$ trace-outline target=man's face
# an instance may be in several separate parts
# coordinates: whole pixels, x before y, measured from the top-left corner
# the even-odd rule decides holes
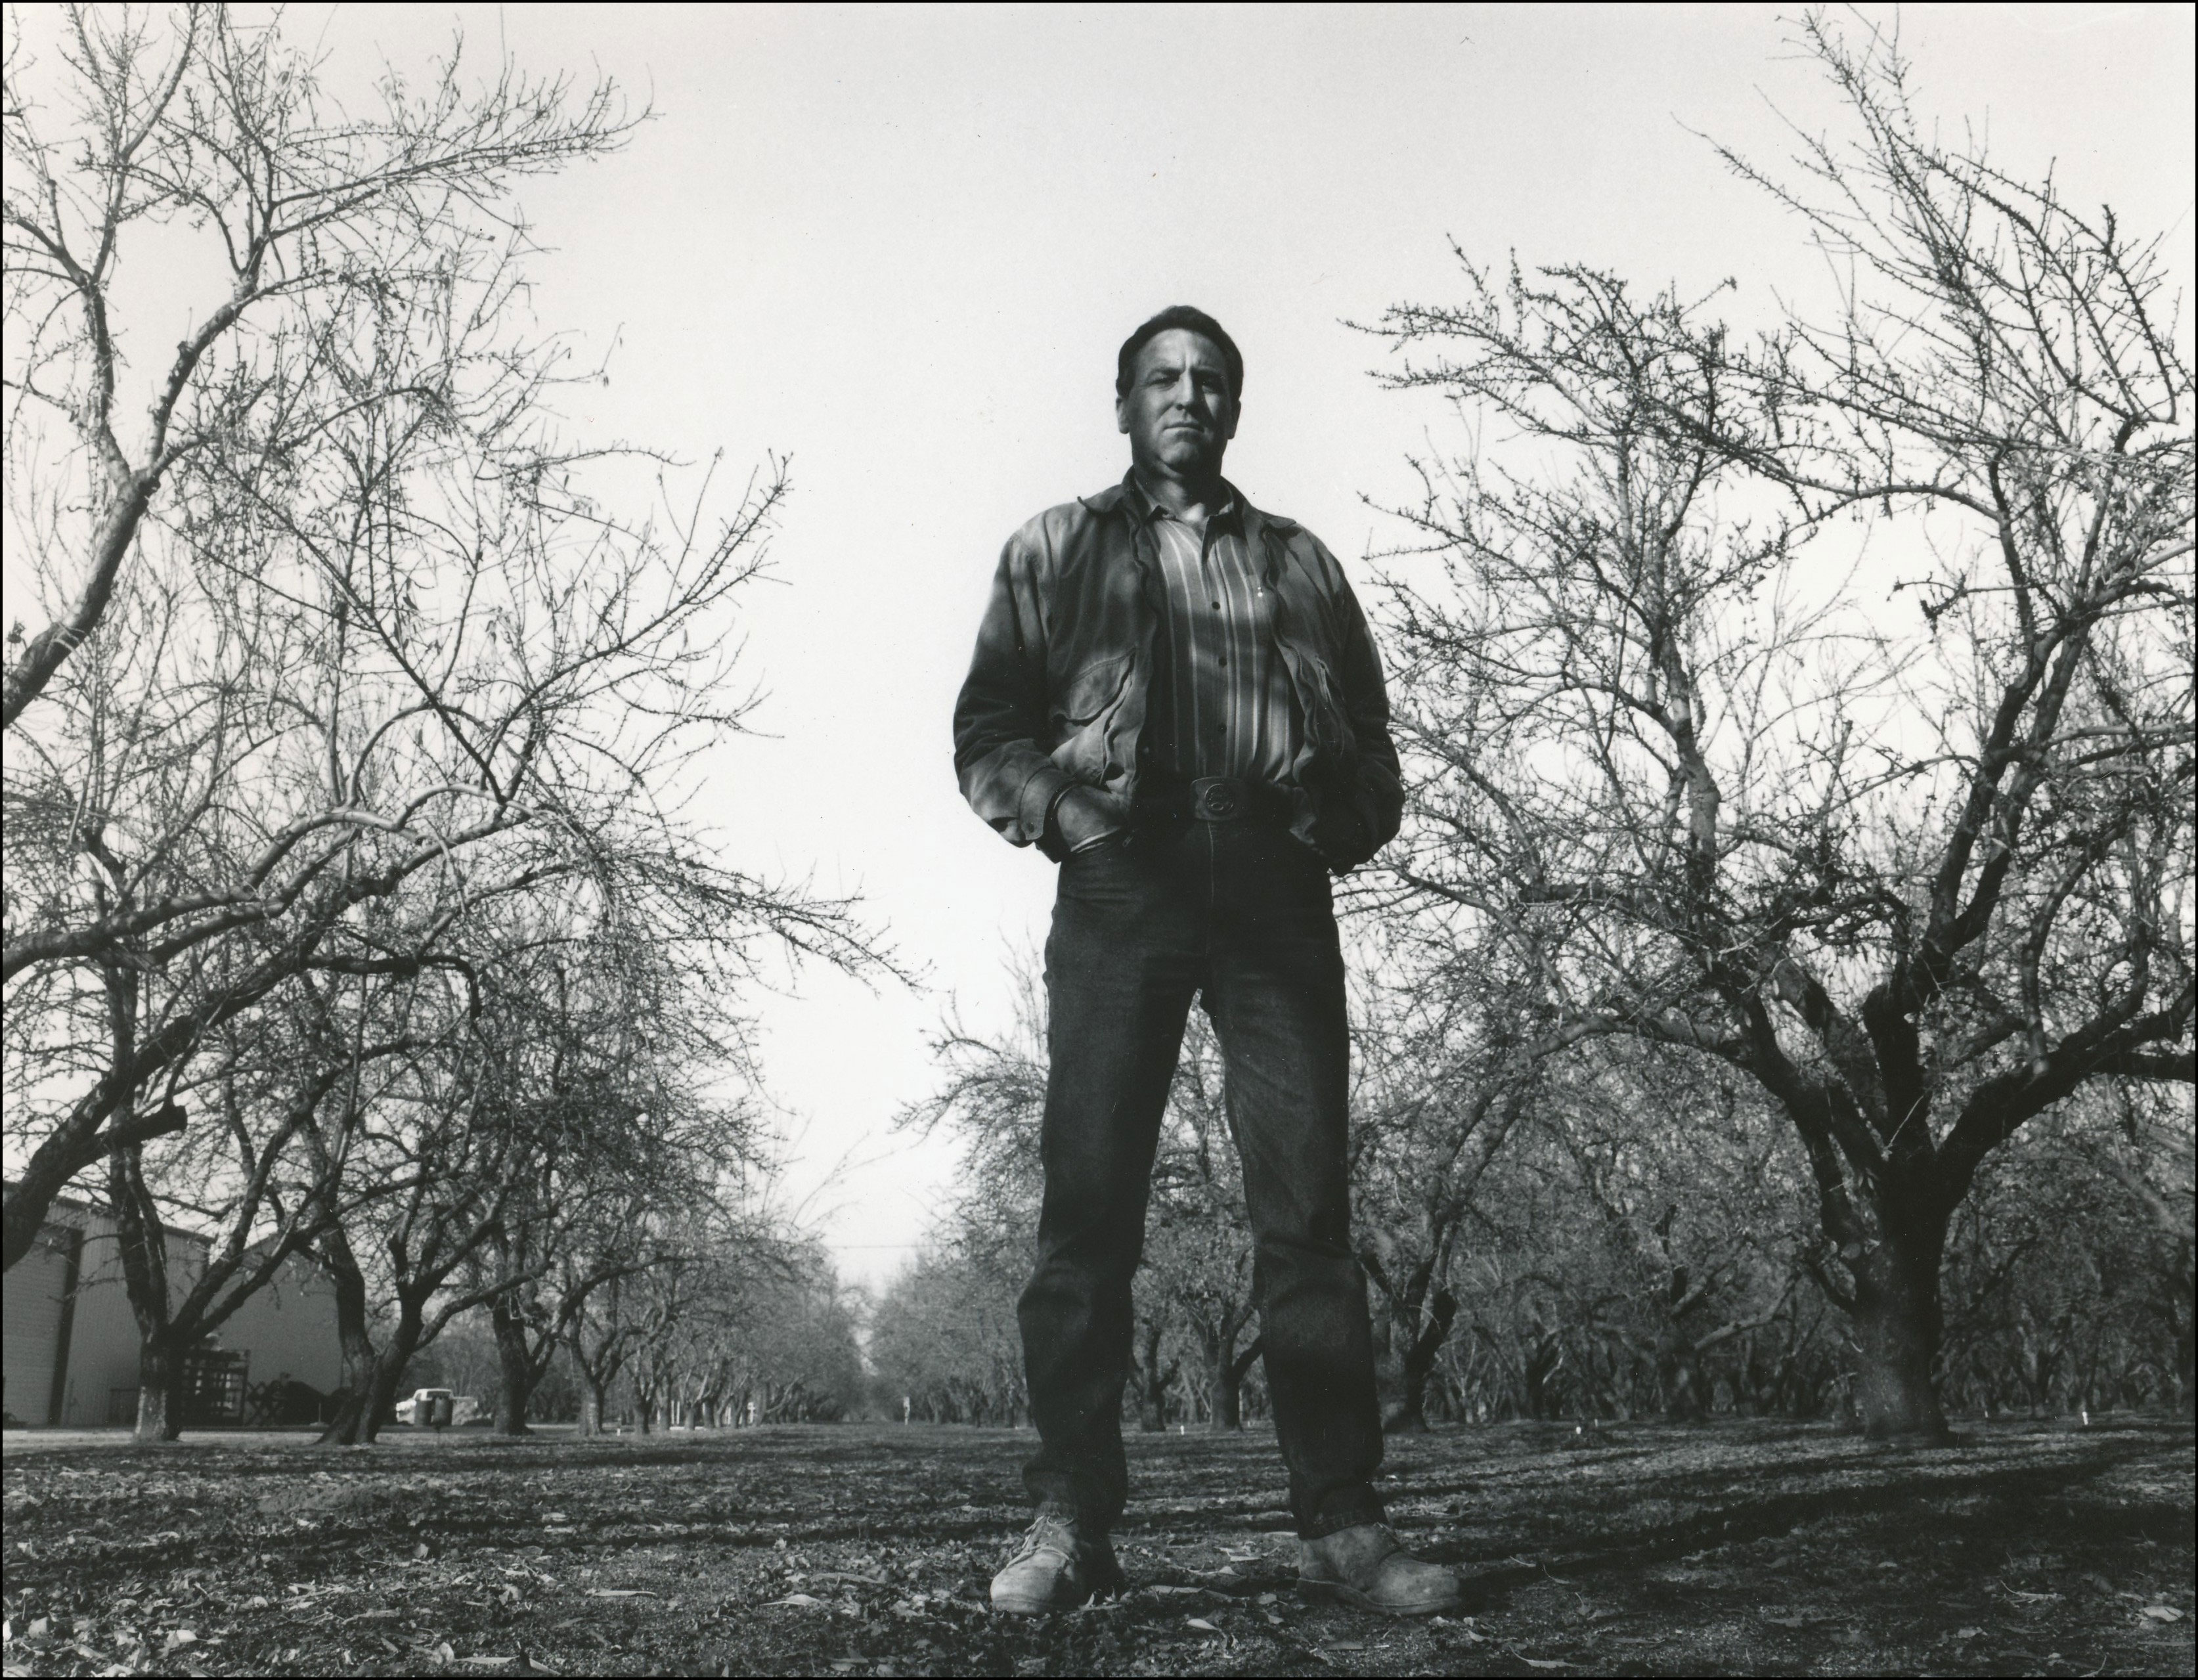
[[[1197,480],[1218,475],[1227,445],[1237,427],[1236,405],[1230,393],[1225,364],[1219,348],[1199,333],[1173,328],[1157,334],[1140,347],[1133,361],[1127,391],[1117,398],[1118,427],[1131,439],[1134,462],[1184,479]]]

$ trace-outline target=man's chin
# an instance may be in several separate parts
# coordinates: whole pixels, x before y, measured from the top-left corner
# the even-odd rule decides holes
[[[1205,476],[1218,470],[1221,452],[1204,441],[1183,438],[1162,439],[1155,455],[1160,462],[1178,476],[1190,478]]]

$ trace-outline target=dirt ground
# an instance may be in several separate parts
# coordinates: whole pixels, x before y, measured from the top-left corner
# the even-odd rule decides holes
[[[2055,1424],[1974,1426],[1950,1449],[1883,1448],[1820,1427],[1762,1423],[1617,1427],[1582,1440],[1567,1427],[1511,1425],[1393,1442],[1392,1516],[1411,1544],[1468,1577],[1470,1615],[1406,1625],[1302,1602],[1271,1435],[1131,1437],[1136,1503],[1116,1540],[1134,1590],[1113,1605],[1036,1621],[992,1617],[985,1584],[1023,1517],[1018,1470],[1027,1434],[923,1427],[791,1427],[585,1443],[555,1435],[504,1445],[470,1430],[437,1439],[399,1432],[376,1449],[322,1450],[300,1437],[199,1437],[162,1449],[102,1437],[9,1432],[4,1455],[6,1674],[246,1673],[1381,1674],[1777,1672],[2062,1674],[2193,1673],[2194,1456],[2189,1422],[2156,1419],[2081,1429]]]

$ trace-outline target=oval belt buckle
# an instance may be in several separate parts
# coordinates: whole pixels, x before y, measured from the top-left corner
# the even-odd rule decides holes
[[[1206,803],[1209,816],[1224,820],[1237,815],[1238,803],[1233,789],[1224,784],[1211,787],[1207,791]]]

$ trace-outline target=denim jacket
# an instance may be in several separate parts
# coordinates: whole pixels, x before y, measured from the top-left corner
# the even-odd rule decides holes
[[[1152,539],[1122,484],[1038,514],[1006,543],[954,718],[955,762],[961,789],[974,811],[1013,843],[1060,855],[1046,820],[1056,796],[1076,782],[1095,789],[1126,817],[1154,749],[1142,737],[1166,600]],[[1397,833],[1403,799],[1381,666],[1364,618],[1335,559],[1297,522],[1259,510],[1233,491],[1242,512],[1246,542],[1271,593],[1274,637],[1304,728],[1292,789],[1292,830],[1340,874],[1364,862]]]

